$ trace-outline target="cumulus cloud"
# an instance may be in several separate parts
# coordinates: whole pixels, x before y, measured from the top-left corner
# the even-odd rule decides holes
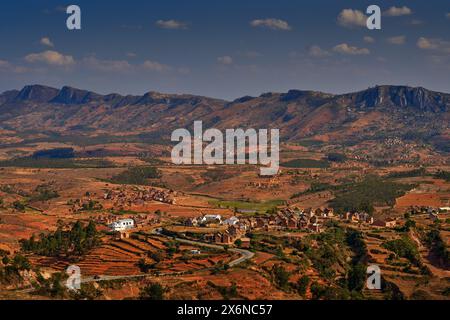
[[[29,69],[25,67],[21,66],[18,66],[13,64],[8,61],[4,60],[0,60],[0,71],[16,73],[18,74],[20,73],[24,73],[28,71],[29,71]]]
[[[171,19],[169,20],[158,20],[156,23],[157,26],[163,29],[169,29],[173,30],[180,29],[187,29],[187,24],[183,22]]]
[[[395,45],[401,45],[405,44],[406,41],[406,37],[404,36],[394,36],[396,37],[391,37],[387,39],[388,42]]]
[[[83,58],[82,62],[84,66],[90,69],[105,72],[125,73],[142,71],[155,72],[162,72],[171,71],[174,69],[169,66],[156,61],[146,60],[142,63],[137,64],[133,64],[125,60],[110,60],[100,59],[94,56]],[[183,74],[186,72],[182,67],[176,71]]]
[[[339,25],[345,27],[349,28],[356,27],[366,27],[367,25],[367,16],[362,12],[358,10],[348,9],[343,9],[338,16],[337,21]]]
[[[40,53],[32,53],[26,56],[25,55],[25,60],[30,63],[43,63],[54,66],[70,66],[76,63],[73,57],[69,55],[64,55],[56,51],[48,50]]]
[[[155,61],[147,60],[145,60],[142,66],[145,70],[157,72],[162,72],[167,71],[171,68],[169,66]]]
[[[123,72],[132,70],[132,67],[127,60],[105,60],[99,59],[94,56],[92,56],[83,59],[83,64],[89,68],[100,71],[105,72]]]
[[[384,12],[385,15],[388,16],[392,17],[401,16],[410,15],[413,13],[411,9],[405,6],[401,7],[397,7],[393,6]]]
[[[437,38],[430,38],[420,37],[417,42],[417,47],[418,47],[423,50],[429,50],[436,51],[444,53],[450,53],[450,42]]]
[[[373,37],[369,36],[366,36],[363,38],[364,42],[369,43],[375,43],[375,39]]]
[[[353,46],[351,46],[345,43],[343,43],[334,47],[333,50],[334,51],[341,54],[352,55],[366,55],[370,54],[370,50],[366,48],[360,48]]]
[[[323,49],[316,45],[314,45],[309,48],[308,53],[311,57],[320,58],[326,57],[332,55],[328,51]]]
[[[224,65],[229,65],[233,64],[233,60],[231,56],[222,56],[217,58],[217,62]]]
[[[54,45],[52,41],[47,37],[44,37],[40,39],[40,43],[45,46],[54,47]]]
[[[270,18],[266,19],[257,19],[250,22],[251,27],[263,27],[268,28],[273,30],[277,30],[288,31],[292,29],[288,22],[283,20],[273,18]]]

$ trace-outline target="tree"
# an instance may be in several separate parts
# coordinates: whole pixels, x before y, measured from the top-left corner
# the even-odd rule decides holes
[[[273,266],[272,271],[274,278],[275,282],[279,287],[283,289],[287,289],[289,284],[289,281],[290,273],[283,268],[280,264],[276,264],[278,265]]]
[[[14,209],[20,211],[24,211],[25,209],[25,205],[19,201],[14,201],[12,205]]]
[[[358,263],[351,268],[349,272],[347,281],[348,285],[348,289],[351,291],[361,291],[364,287],[364,286],[366,279],[366,268],[364,264],[360,263]]]
[[[297,289],[298,293],[302,296],[305,296],[310,280],[309,276],[305,275],[301,277],[300,277],[298,281],[297,282]]]
[[[140,299],[143,300],[164,300],[165,289],[159,284],[157,283],[152,283],[141,289],[140,294]]]

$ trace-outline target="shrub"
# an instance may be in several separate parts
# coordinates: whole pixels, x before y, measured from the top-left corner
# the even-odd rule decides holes
[[[140,294],[139,296],[141,300],[164,300],[165,290],[160,284],[156,283],[152,283],[148,285],[141,289]]]

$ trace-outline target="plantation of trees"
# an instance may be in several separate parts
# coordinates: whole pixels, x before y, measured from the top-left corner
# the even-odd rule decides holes
[[[31,252],[45,256],[54,256],[59,257],[64,256],[68,257],[84,255],[91,249],[98,245],[100,242],[99,234],[96,229],[95,223],[91,220],[85,227],[79,220],[70,228],[72,229],[66,231],[59,227],[54,233],[46,234],[41,234],[38,239],[33,235],[27,240],[21,240],[22,251]]]

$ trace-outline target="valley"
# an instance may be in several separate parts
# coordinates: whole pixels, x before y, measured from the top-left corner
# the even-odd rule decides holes
[[[244,97],[230,102],[212,98],[151,92],[141,96],[100,95],[92,92],[66,87],[60,90],[42,86],[28,86],[19,91],[4,92],[0,97],[0,297],[68,299],[132,299],[151,298],[148,293],[162,290],[164,299],[407,299],[448,300],[450,284],[448,249],[450,238],[449,122],[450,95],[419,88],[382,86],[355,93],[334,95],[317,92],[292,90],[287,93],[267,93],[257,97]],[[170,160],[170,131],[179,128],[192,129],[194,120],[203,120],[204,128],[280,128],[280,169],[275,176],[261,176],[259,165],[175,165]],[[76,294],[54,284],[66,280],[65,270],[70,264],[79,266],[84,280],[81,292]],[[383,288],[373,291],[365,287],[366,267],[372,263],[381,267]],[[110,225],[125,220],[132,220],[133,228],[117,231]]]

